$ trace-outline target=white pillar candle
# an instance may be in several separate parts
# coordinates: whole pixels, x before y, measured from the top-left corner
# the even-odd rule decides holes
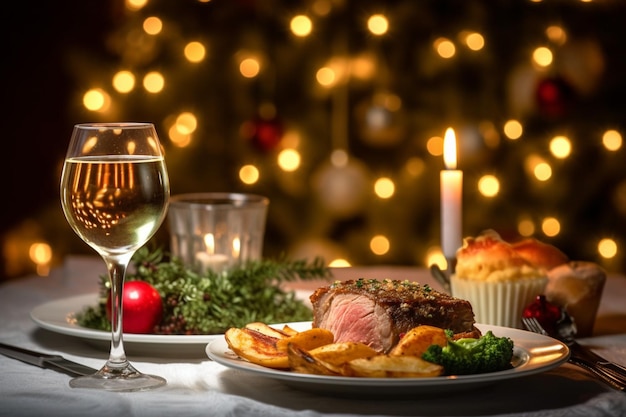
[[[211,254],[204,252],[199,252],[195,254],[195,260],[198,267],[199,272],[202,273],[206,272],[208,270],[212,270],[216,272],[220,272],[228,266],[229,259],[227,255],[221,254]]]
[[[462,171],[456,169],[457,162],[456,139],[453,128],[448,128],[445,133],[444,140],[444,161],[446,169],[441,171],[440,176],[441,198],[441,241],[442,251],[447,260],[451,260],[456,258],[456,251],[462,246],[462,189],[463,175]]]
[[[215,239],[212,233],[205,234],[204,240],[206,251],[200,251],[195,254],[195,263],[200,273],[203,273],[210,269],[216,272],[220,272],[228,266],[229,258],[226,254],[215,253]]]

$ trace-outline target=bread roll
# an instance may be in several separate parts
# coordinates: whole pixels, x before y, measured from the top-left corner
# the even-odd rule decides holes
[[[591,336],[599,304],[606,279],[606,272],[597,264],[584,261],[570,261],[548,271],[548,283],[545,290],[546,299],[550,302],[562,306],[574,319],[578,329],[578,336],[582,337]]]
[[[569,258],[560,250],[556,247],[533,238],[528,238],[512,244],[513,249],[522,257],[532,264],[547,271],[552,269],[569,261]]]

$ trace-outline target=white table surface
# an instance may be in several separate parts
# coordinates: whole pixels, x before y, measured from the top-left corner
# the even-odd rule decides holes
[[[574,366],[567,364],[543,373],[509,380],[477,389],[399,399],[343,398],[296,390],[276,381],[224,367],[208,359],[202,348],[196,353],[186,353],[181,357],[172,352],[146,355],[127,349],[129,359],[140,371],[161,375],[169,381],[165,387],[145,392],[119,393],[69,388],[67,375],[29,365],[0,355],[0,416],[147,416],[354,416],[358,415],[429,416],[582,416],[626,416],[626,394],[608,388]],[[69,359],[97,368],[103,364],[108,355],[106,349],[72,336],[63,335],[39,328],[30,318],[30,311],[37,306],[53,300],[97,291],[97,276],[105,271],[102,261],[94,257],[69,257],[62,268],[55,269],[48,277],[26,277],[0,285],[0,342],[48,353],[58,353]],[[615,275],[608,278],[599,312],[595,337],[582,340],[610,359],[626,366],[626,277]],[[334,270],[334,276],[338,279],[365,277],[373,278],[410,279],[438,287],[424,269],[409,267],[356,267]],[[300,291],[305,295],[317,284],[307,283]]]

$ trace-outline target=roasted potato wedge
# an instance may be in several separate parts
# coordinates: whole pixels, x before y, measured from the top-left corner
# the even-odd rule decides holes
[[[311,353],[295,344],[290,343],[287,347],[287,355],[289,359],[289,365],[292,371],[300,373],[320,375],[327,375],[336,376],[341,375],[341,370],[334,367],[333,366],[315,358]]]
[[[320,328],[314,328],[297,333],[291,336],[280,339],[276,342],[276,346],[279,351],[287,352],[287,348],[289,344],[295,344],[303,349],[308,350],[332,343],[334,340],[334,336],[332,332],[328,330]]]
[[[367,358],[378,355],[380,353],[365,344],[358,342],[341,342],[328,344],[315,348],[309,351],[310,355],[316,359],[335,366],[340,366],[354,359],[361,358]]]
[[[285,324],[281,330],[286,334],[290,336],[292,336],[300,332]]]
[[[390,356],[412,356],[421,357],[423,353],[427,350],[430,345],[435,344],[445,347],[447,344],[447,338],[444,329],[427,325],[420,325],[410,330],[401,338],[396,346],[389,352]]]
[[[354,376],[376,378],[389,378],[387,377],[400,378],[433,377],[438,376],[443,374],[443,367],[439,365],[428,362],[416,356],[391,356],[381,354],[373,357],[356,359],[349,362],[348,366]]]
[[[239,356],[253,363],[271,368],[280,369],[285,369],[289,368],[289,362],[286,351],[279,350],[276,345],[279,340],[283,340],[262,333],[256,330],[248,328],[230,328],[225,333],[225,339],[230,349]]]
[[[225,334],[226,341],[231,350],[240,357],[256,364],[270,368],[289,370],[295,372],[322,375],[387,378],[430,377],[443,375],[443,367],[420,359],[423,353],[431,344],[447,345],[447,339],[444,329],[425,325],[416,327],[407,332],[389,354],[383,354],[360,342],[334,342],[334,336],[331,331],[320,328],[313,328],[299,332],[287,325],[279,329],[260,322],[248,323],[244,328],[230,328]]]
[[[288,333],[283,330],[272,327],[267,324],[260,322],[253,322],[245,325],[245,328],[251,329],[259,332],[268,336],[275,337],[279,339],[291,336],[292,334]]]

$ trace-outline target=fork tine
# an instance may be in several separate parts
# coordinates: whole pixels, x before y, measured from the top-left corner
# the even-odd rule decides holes
[[[529,331],[536,332],[535,327],[529,317],[522,317],[522,322],[525,328]]]
[[[544,335],[549,335],[543,327],[535,317],[524,317],[523,316],[522,321],[526,328],[531,331],[537,333]]]
[[[548,335],[548,332],[546,331],[538,320],[537,318],[533,317],[530,320],[530,321],[533,325],[536,332],[541,334],[544,335]]]

